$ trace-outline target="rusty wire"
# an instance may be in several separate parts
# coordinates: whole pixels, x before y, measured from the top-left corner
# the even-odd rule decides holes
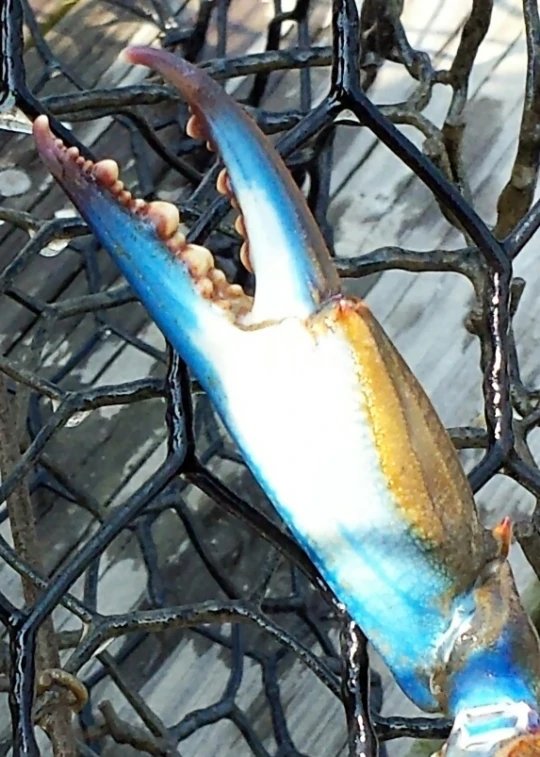
[[[225,720],[233,722],[252,754],[266,756],[272,751],[237,701],[247,659],[261,667],[264,702],[278,756],[302,754],[291,734],[279,684],[281,672],[297,658],[344,704],[348,728],[343,737],[351,755],[373,757],[385,741],[402,737],[443,738],[449,727],[443,719],[380,716],[377,686],[371,695],[365,640],[357,627],[341,614],[310,562],[282,528],[251,484],[234,491],[216,474],[216,462],[227,461],[242,470],[242,461],[220,430],[207,403],[176,354],[161,351],[138,336],[142,322],[127,328],[113,313],[133,304],[131,290],[101,263],[100,252],[80,218],[39,219],[33,205],[0,206],[2,242],[1,296],[26,311],[27,351],[15,350],[16,339],[0,358],[0,456],[2,520],[10,520],[14,546],[0,537],[0,557],[23,578],[24,603],[16,606],[0,593],[0,613],[10,642],[1,656],[2,688],[10,694],[14,755],[39,755],[33,725],[38,722],[50,738],[55,754],[99,755],[111,743],[129,745],[136,751],[159,755],[182,753],[183,743],[200,728]],[[342,276],[352,278],[391,269],[458,272],[473,284],[477,302],[470,326],[481,342],[486,428],[452,428],[456,447],[486,450],[470,477],[475,492],[500,471],[539,497],[540,475],[526,441],[539,422],[538,390],[522,383],[511,326],[523,284],[512,280],[512,262],[540,225],[540,203],[533,204],[540,154],[536,133],[540,106],[540,26],[536,2],[523,0],[528,55],[526,91],[517,153],[511,178],[499,198],[497,226],[490,230],[473,209],[461,158],[462,117],[470,73],[491,18],[493,0],[474,0],[454,58],[446,69],[437,69],[425,51],[412,49],[400,19],[403,3],[364,0],[359,14],[354,0],[333,0],[332,46],[313,44],[309,23],[315,0],[300,0],[286,13],[276,0],[265,52],[234,57],[227,54],[230,0],[205,0],[173,6],[166,0],[102,0],[103,8],[131,13],[136,20],[154,25],[163,45],[200,64],[219,81],[247,75],[243,102],[266,132],[279,135],[278,145],[298,182],[310,177],[309,202],[326,237],[333,243],[327,219],[335,126],[346,110],[358,118],[353,127],[370,129],[430,188],[446,218],[463,233],[467,247],[422,253],[393,246],[336,262]],[[57,134],[92,157],[71,126],[110,117],[126,131],[140,196],[152,199],[171,170],[185,189],[178,203],[194,241],[208,241],[230,277],[249,287],[249,276],[238,263],[239,241],[226,219],[227,203],[213,194],[216,166],[202,148],[181,135],[187,114],[176,93],[155,81],[106,89],[91,88],[57,57],[27,0],[5,0],[1,12],[1,109],[17,122],[46,111]],[[148,401],[161,401],[168,434],[168,454],[157,470],[118,507],[95,498],[49,447],[72,419],[106,406],[141,406]],[[167,634],[169,654],[187,635],[223,649],[230,673],[221,698],[167,726],[145,701],[140,689],[164,661],[142,664],[156,634]],[[105,615],[98,612],[100,567],[107,547],[125,532],[136,541],[146,573],[146,597],[130,611]],[[96,386],[81,386],[76,372],[96,347],[113,337],[156,360],[158,368],[149,378]],[[92,524],[70,555],[64,556],[47,572],[33,513],[45,491],[59,514],[68,503]],[[78,255],[77,272],[85,280],[84,292],[65,297],[66,283],[49,301],[25,287],[25,273],[39,254],[63,238]],[[170,587],[153,528],[164,513],[172,513],[205,596],[180,584]],[[216,552],[214,534],[235,534],[241,527],[260,548],[259,574],[241,580]],[[378,108],[368,98],[369,89],[387,60],[402,65],[418,85],[408,101]],[[92,332],[64,364],[47,370],[41,360],[46,338],[81,318],[92,319]],[[264,107],[273,72],[299,70],[299,107],[276,113]],[[446,123],[439,130],[422,114],[437,83],[452,88]],[[140,720],[136,726],[94,693],[104,681],[114,682]],[[412,123],[437,147],[428,159],[395,126]],[[329,94],[314,107],[310,76],[320,67],[331,67]],[[521,537],[531,564],[538,568],[538,514]],[[77,630],[56,632],[50,614],[60,604],[78,621]],[[29,39],[41,62],[41,77],[27,84],[24,51]],[[208,496],[211,518],[190,507],[187,494],[196,489]],[[293,22],[297,35],[291,47],[280,33],[285,22]],[[212,59],[205,59],[210,24],[217,30]],[[12,148],[12,136],[3,138],[0,152]],[[77,728],[70,721],[70,711],[78,712]],[[83,598],[72,587],[81,578]],[[88,673],[84,667],[92,658],[98,662]],[[103,646],[111,639],[122,639],[108,650]],[[331,633],[340,628],[341,644]],[[45,93],[54,78],[55,91]]]

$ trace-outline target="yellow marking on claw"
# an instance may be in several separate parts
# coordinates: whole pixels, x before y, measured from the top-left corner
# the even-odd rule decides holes
[[[358,301],[342,300],[336,314],[339,324],[345,331],[356,356],[357,369],[384,476],[401,512],[410,523],[412,532],[437,553],[442,553],[445,565],[465,584],[475,578],[484,559],[481,529],[475,516],[473,498],[452,443],[425,393],[366,305]],[[462,546],[467,549],[467,560],[463,561]],[[454,538],[447,539],[450,532]]]

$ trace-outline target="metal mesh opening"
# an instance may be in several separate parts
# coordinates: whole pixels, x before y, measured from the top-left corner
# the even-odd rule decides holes
[[[2,356],[0,362],[1,619],[5,629],[1,660],[2,722],[0,753],[73,755],[274,754],[280,757],[318,753],[317,740],[325,733],[325,751],[372,755],[399,737],[442,739],[449,727],[442,719],[381,715],[381,679],[368,669],[365,638],[334,604],[309,561],[286,534],[180,360],[170,352],[125,283],[36,159],[27,120],[47,111],[67,144],[77,144],[86,155],[112,156],[122,165],[124,181],[143,198],[163,197],[176,202],[194,240],[208,243],[231,278],[249,287],[249,276],[238,262],[239,241],[228,216],[228,204],[215,194],[216,158],[184,134],[188,110],[171,89],[130,69],[117,58],[127,42],[158,42],[203,66],[234,93],[278,144],[331,246],[342,209],[336,199],[335,168],[356,133],[384,143],[407,170],[407,182],[430,189],[448,226],[448,246],[424,251],[387,246],[336,260],[342,276],[352,281],[393,269],[411,272],[452,272],[468,278],[475,295],[466,329],[479,340],[486,424],[451,429],[457,448],[483,451],[470,476],[475,492],[501,471],[537,497],[540,493],[540,475],[527,441],[539,422],[538,390],[522,382],[512,324],[526,282],[512,276],[512,264],[540,224],[540,203],[533,204],[539,164],[540,32],[537,3],[524,0],[521,11],[527,48],[525,93],[513,167],[498,199],[495,223],[488,227],[474,210],[464,140],[470,77],[494,10],[491,0],[474,0],[463,18],[455,16],[454,51],[434,55],[412,46],[400,0],[262,2],[258,0],[73,0],[69,3],[5,0],[1,10],[2,74],[0,176]],[[389,68],[407,77],[396,101],[376,107],[369,98],[374,85]],[[540,567],[537,517],[517,528],[517,536],[533,568]],[[429,106],[437,84],[450,93],[442,124],[430,117]],[[306,716],[316,703],[325,702],[317,731]],[[343,174],[356,168],[353,155]]]

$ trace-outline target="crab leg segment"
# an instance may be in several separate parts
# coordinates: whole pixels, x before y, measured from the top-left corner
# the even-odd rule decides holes
[[[322,235],[307,206],[305,199],[279,156],[253,121],[220,86],[196,67],[169,53],[152,48],[132,47],[124,53],[128,60],[157,70],[180,91],[190,106],[204,135],[217,149],[226,167],[232,190],[240,206],[249,242],[249,254],[256,276],[256,293],[250,323],[258,323],[288,316],[304,317],[310,314],[329,297],[340,291],[339,281]]]

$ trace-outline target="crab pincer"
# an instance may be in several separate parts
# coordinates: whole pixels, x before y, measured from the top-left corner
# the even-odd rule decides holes
[[[158,49],[134,47],[125,52],[128,61],[157,70],[182,93],[193,113],[188,131],[218,152],[225,166],[217,185],[241,211],[236,227],[245,238],[241,258],[256,274],[253,298],[217,268],[210,250],[187,242],[178,229],[180,219],[175,205],[137,200],[123,187],[115,161],[88,162],[52,136],[46,117],[36,119],[33,136],[43,160],[122,271],[147,310],[208,393],[224,423],[268,497],[334,593],[385,660],[401,688],[420,708],[453,716],[455,725],[442,753],[447,757],[474,754],[479,757],[540,753],[538,710],[540,663],[538,637],[519,600],[507,558],[511,533],[505,524],[490,537],[480,526],[470,488],[450,439],[421,386],[364,302],[343,295],[329,251],[300,191],[277,152],[248,115],[203,70]]]

